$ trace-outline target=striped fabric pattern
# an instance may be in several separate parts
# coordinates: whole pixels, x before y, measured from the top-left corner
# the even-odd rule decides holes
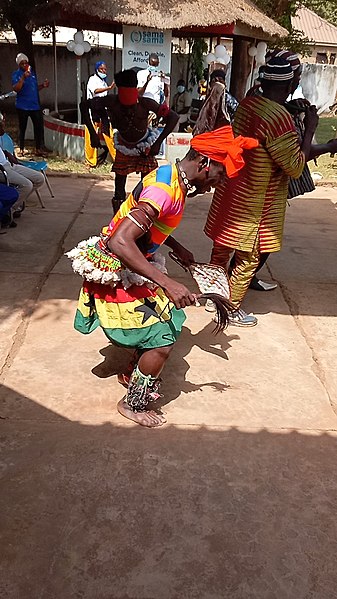
[[[158,163],[155,157],[150,155],[143,155],[134,156],[126,155],[116,149],[116,152],[113,165],[111,170],[116,173],[122,175],[127,175],[133,173],[139,173],[146,174],[152,171],[158,167]]]
[[[87,282],[83,285],[80,295],[74,325],[76,330],[84,334],[89,334],[100,326],[109,340],[119,346],[129,348],[149,349],[173,344],[179,336],[186,317],[183,310],[177,310],[173,303],[169,301],[163,290],[158,286],[154,291],[145,286],[133,286],[126,290],[119,286],[115,287]]]
[[[149,255],[152,255],[180,223],[183,214],[185,203],[185,199],[179,184],[177,167],[174,165],[164,165],[149,174],[140,182],[122,205],[120,209],[110,223],[108,229],[103,229],[102,234],[111,236],[118,222],[126,216],[132,207],[135,207],[138,203],[145,202],[150,204],[158,211],[158,215],[154,222],[150,232],[151,236],[151,245],[149,249]]]
[[[236,113],[233,127],[235,135],[255,136],[260,142],[260,146],[243,154],[246,164],[237,177],[232,179],[226,179],[224,183],[216,189],[205,226],[205,234],[215,242],[231,248],[251,253],[258,238],[259,252],[275,252],[281,249],[289,176],[296,178],[301,175],[306,160],[300,148],[296,131],[291,117],[286,109],[277,103],[262,97],[248,97],[242,101]]]
[[[110,341],[119,346],[130,348],[149,349],[173,344],[179,335],[186,317],[182,309],[177,310],[161,287],[150,288],[146,285],[132,285],[125,290],[121,281],[114,287],[107,285],[85,281],[82,288],[74,323],[75,329],[84,334],[89,334],[100,326]],[[184,196],[179,184],[177,166],[164,165],[145,177],[128,197],[109,225],[102,232],[105,242],[115,229],[124,219],[132,207],[143,202],[149,203],[157,209],[158,214],[150,231],[150,246],[147,256],[149,260],[158,248],[178,225],[182,217],[184,208]]]

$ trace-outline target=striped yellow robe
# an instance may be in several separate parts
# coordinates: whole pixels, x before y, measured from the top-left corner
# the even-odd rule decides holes
[[[260,141],[260,147],[244,152],[245,166],[236,178],[228,179],[216,189],[205,226],[205,232],[215,243],[251,253],[258,240],[259,252],[275,252],[281,249],[289,177],[298,178],[301,174],[305,164],[305,157],[300,148],[297,134],[291,116],[282,105],[260,96],[244,98],[236,113],[233,126],[234,134],[254,137]]]

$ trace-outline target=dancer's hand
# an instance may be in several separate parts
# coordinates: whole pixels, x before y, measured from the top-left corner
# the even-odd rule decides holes
[[[194,256],[192,252],[191,252],[183,246],[179,244],[178,243],[174,249],[174,254],[178,257],[180,261],[184,266],[188,267],[193,263],[195,262]]]
[[[178,309],[195,304],[196,294],[193,293],[183,285],[171,279],[168,279],[168,283],[165,285],[164,289],[169,299],[174,303],[176,308]]]

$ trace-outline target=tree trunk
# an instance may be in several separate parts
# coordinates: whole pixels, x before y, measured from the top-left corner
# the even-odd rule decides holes
[[[232,66],[231,72],[230,93],[240,102],[245,96],[247,79],[251,69],[248,52],[250,42],[237,36],[234,36],[233,41]]]
[[[271,18],[277,19],[288,12],[289,3],[290,4],[291,4],[290,0],[275,0],[273,4],[273,14],[269,16],[271,16]]]
[[[26,29],[26,24],[22,18],[22,14],[20,21],[17,17],[14,21],[12,17],[11,21],[10,21],[16,36],[18,48],[18,52],[22,52],[26,54],[33,69],[36,73],[34,55],[34,50],[32,40],[32,31]]]

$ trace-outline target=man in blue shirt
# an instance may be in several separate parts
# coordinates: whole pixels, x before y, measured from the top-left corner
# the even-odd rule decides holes
[[[49,87],[49,82],[46,78],[42,84],[38,85],[36,75],[29,64],[28,58],[24,53],[19,53],[16,58],[16,62],[19,68],[12,73],[12,85],[14,90],[17,94],[16,101],[16,106],[19,122],[19,142],[20,150],[19,155],[24,156],[24,148],[25,134],[29,116],[32,121],[34,129],[34,134],[36,149],[36,155],[40,156],[44,156],[43,145],[43,117],[39,99],[39,90]]]

